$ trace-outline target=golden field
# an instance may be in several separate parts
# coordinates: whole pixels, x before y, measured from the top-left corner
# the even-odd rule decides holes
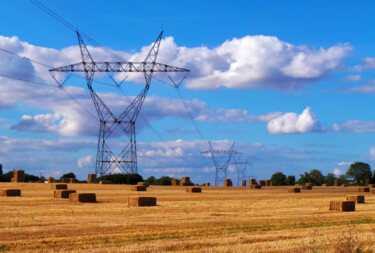
[[[0,251],[21,252],[58,252],[62,251],[103,252],[356,252],[375,252],[375,193],[357,193],[357,187],[314,187],[313,190],[300,193],[287,193],[288,187],[264,187],[260,190],[252,190],[247,187],[202,187],[202,193],[187,193],[184,187],[160,186],[150,186],[146,192],[132,192],[129,185],[68,184],[68,189],[73,189],[81,193],[96,193],[98,203],[74,203],[64,199],[54,199],[50,184],[24,183],[0,183],[0,189],[18,188],[22,190],[22,197],[0,197]],[[366,204],[356,204],[356,212],[332,212],[328,210],[330,200],[344,200],[347,194],[365,194]],[[157,207],[128,207],[127,198],[135,195],[157,197]]]

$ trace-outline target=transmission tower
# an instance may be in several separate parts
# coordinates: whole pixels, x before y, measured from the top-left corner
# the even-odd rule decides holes
[[[208,151],[200,152],[203,154],[210,154],[214,164],[216,168],[215,185],[216,186],[218,186],[224,183],[224,179],[228,178],[227,177],[227,170],[228,164],[229,164],[233,154],[243,154],[241,153],[233,150],[235,143],[234,141],[229,150],[214,150],[210,141],[209,144],[210,150]]]
[[[248,158],[243,162],[237,161],[235,157],[235,162],[231,163],[231,164],[235,165],[237,172],[237,186],[241,186],[242,184],[242,180],[245,180],[246,178],[246,173],[247,165],[249,165],[252,163],[248,162]]]
[[[189,70],[168,65],[156,62],[163,31],[159,35],[143,62],[95,62],[92,57],[78,31],[77,35],[81,54],[82,62],[77,63],[61,67],[50,69],[49,72],[83,72],[85,75],[87,86],[92,99],[100,121],[95,173],[103,175],[112,173],[119,170],[122,174],[137,173],[136,137],[135,132],[135,123],[150,86],[153,73],[158,72],[186,72],[187,75]],[[115,115],[93,89],[92,85],[95,72],[104,72],[108,73],[123,72],[140,72],[144,74],[145,86],[141,92],[130,102],[119,116]],[[113,134],[115,130],[121,130],[126,139],[124,147],[122,147],[121,152],[116,155],[112,150],[107,140]],[[176,88],[181,82],[177,84],[172,81]]]

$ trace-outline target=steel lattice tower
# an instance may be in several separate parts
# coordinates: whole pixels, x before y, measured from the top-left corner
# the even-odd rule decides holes
[[[234,141],[229,150],[214,150],[210,141],[209,144],[210,150],[208,151],[200,152],[203,154],[210,154],[214,164],[216,168],[215,182],[215,186],[220,186],[218,185],[224,184],[224,179],[228,178],[227,177],[227,169],[233,154],[243,154],[241,153],[233,150],[235,143]],[[227,156],[227,159],[219,159],[225,157],[223,156]]]
[[[250,161],[249,163],[247,158],[246,161],[242,162],[236,160],[236,158],[235,157],[235,162],[231,163],[231,164],[235,165],[237,172],[237,186],[241,186],[242,184],[242,180],[245,180],[246,176],[245,177],[246,173],[247,165],[251,164]]]
[[[135,123],[150,86],[152,77],[154,72],[185,72],[189,73],[189,70],[155,62],[156,61],[163,32],[162,30],[143,62],[95,62],[81,37],[80,33],[77,30],[77,35],[81,54],[82,62],[77,63],[57,68],[50,69],[49,72],[83,72],[85,75],[87,86],[92,99],[100,121],[95,173],[103,175],[110,174],[117,168],[124,174],[137,173],[136,135],[135,134]],[[145,87],[123,111],[119,116],[115,116],[114,114],[103,101],[94,90],[92,85],[95,72],[140,72],[144,73]],[[116,129],[120,129],[123,133],[126,139],[125,145],[119,154],[115,155],[107,141]],[[173,84],[177,87],[180,84]]]

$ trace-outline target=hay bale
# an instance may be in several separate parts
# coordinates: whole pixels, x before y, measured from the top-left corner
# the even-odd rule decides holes
[[[338,186],[338,180],[336,180],[338,179],[334,180],[334,186]]]
[[[180,186],[191,186],[192,184],[190,180],[190,177],[182,177],[181,181],[180,182]]]
[[[140,186],[149,187],[149,183],[145,182],[138,182],[137,185]]]
[[[139,185],[132,185],[131,187],[131,191],[146,191],[147,187]]]
[[[24,174],[24,170],[13,170],[13,181],[11,181],[16,183],[23,182],[24,182],[25,177],[24,176],[25,172]]]
[[[65,190],[67,189],[67,185],[65,184],[51,184],[51,189],[54,190]]]
[[[171,182],[172,187],[173,186],[177,186],[177,180],[176,179],[172,179]]]
[[[208,186],[209,188],[210,184],[209,181],[208,183],[207,181],[206,186]]]
[[[327,187],[329,185],[325,184],[322,184],[322,187]]]
[[[305,185],[300,187],[302,188],[300,189],[305,190],[312,190],[312,186],[309,186]]]
[[[156,197],[147,197],[133,196],[129,196],[128,199],[128,205],[131,206],[156,206]]]
[[[253,185],[257,185],[257,183],[255,179],[249,179],[249,186]]]
[[[353,201],[330,201],[329,211],[337,211],[344,212],[355,211],[355,202]]]
[[[311,183],[305,183],[305,186],[311,186],[312,188],[313,184]]]
[[[372,193],[375,194],[375,189],[372,189]]]
[[[4,189],[6,190],[2,190],[1,194],[2,196],[11,197],[21,196],[21,190],[19,189]]]
[[[94,193],[72,193],[70,194],[69,195],[69,200],[72,202],[91,203],[95,203],[96,201],[96,194]]]
[[[250,188],[253,189],[261,189],[262,186],[260,185],[250,185]]]
[[[55,190],[54,193],[54,198],[66,198],[66,199],[70,197],[68,196],[72,193],[76,193],[76,190]]]
[[[88,183],[92,184],[90,183],[96,183],[96,174],[88,174],[87,184]]]
[[[272,182],[269,180],[265,180],[265,186],[272,186]]]
[[[347,201],[353,201],[357,203],[365,203],[365,196],[361,195],[347,195],[346,198]]]
[[[299,187],[289,187],[288,190],[289,193],[301,193],[301,188]]]
[[[47,180],[48,183],[55,183],[55,179],[51,177],[50,176]]]
[[[63,183],[70,183],[70,178],[62,178],[61,181]]]
[[[342,184],[341,187],[348,187],[348,185],[344,184]]]
[[[77,182],[75,178],[69,178],[69,183],[76,183]]]
[[[188,187],[187,189],[186,187],[186,192],[199,193],[203,192],[201,191],[203,190],[199,187]]]
[[[232,186],[232,182],[231,179],[224,179],[224,186],[227,187],[231,187]]]
[[[366,179],[365,184],[365,186],[368,186],[370,183],[370,179]]]
[[[375,184],[369,184],[368,187],[371,188],[375,188]]]
[[[266,186],[266,184],[264,180],[259,180],[259,185],[262,186]]]
[[[202,183],[202,186],[206,186],[206,184],[204,183]]]
[[[246,187],[246,180],[242,180],[242,186],[245,187]]]
[[[98,183],[102,185],[103,184],[113,184],[113,181],[109,180],[102,180]]]
[[[370,188],[368,187],[361,187],[357,189],[359,190],[357,191],[362,192],[370,192]]]

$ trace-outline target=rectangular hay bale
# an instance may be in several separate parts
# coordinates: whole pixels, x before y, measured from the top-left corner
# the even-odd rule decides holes
[[[242,186],[245,187],[246,187],[246,180],[242,180]]]
[[[6,190],[2,190],[2,196],[11,197],[21,196],[21,190],[19,189],[4,189]]]
[[[227,187],[231,187],[232,186],[232,182],[231,179],[224,179],[224,186]]]
[[[51,189],[54,190],[65,190],[67,189],[67,185],[65,184],[51,184]]]
[[[171,182],[172,187],[173,186],[177,186],[177,180],[176,179],[172,179]]]
[[[253,185],[257,185],[257,183],[255,179],[249,179],[249,186]]]
[[[265,180],[259,180],[259,185],[262,186],[266,186]]]
[[[61,181],[63,183],[70,183],[70,178],[62,178]]]
[[[301,188],[299,187],[290,187],[289,189],[288,187],[288,192],[293,193],[300,193],[301,192]]]
[[[137,185],[140,186],[149,187],[149,183],[145,182],[138,182]]]
[[[250,185],[250,188],[253,189],[260,189],[263,187],[260,185]]]
[[[357,191],[362,192],[370,192],[370,188],[368,187],[361,187],[357,189],[359,190]]]
[[[146,191],[147,189],[147,187],[139,185],[132,185],[131,187],[131,191]]]
[[[353,201],[330,201],[329,211],[335,211],[346,212],[355,211],[355,202]]]
[[[357,203],[365,203],[365,196],[361,195],[347,195],[346,198],[347,201],[353,201]]]
[[[113,184],[113,181],[107,180],[103,180],[98,183],[103,185],[104,184]]]
[[[87,184],[88,183],[89,184],[96,183],[96,174],[88,174]]]
[[[54,193],[54,198],[64,198],[68,199],[70,194],[72,193],[76,193],[76,190],[55,190]]]
[[[203,192],[201,191],[203,190],[199,187],[188,187],[187,189],[186,187],[186,192],[199,193]]]
[[[300,187],[302,188],[300,189],[305,190],[312,190],[312,186],[305,185]]]
[[[69,200],[72,202],[91,203],[95,203],[96,201],[96,194],[94,193],[72,193],[70,194],[69,195]]]
[[[131,206],[156,206],[156,197],[147,197],[133,196],[129,196],[128,199],[128,205]]]

